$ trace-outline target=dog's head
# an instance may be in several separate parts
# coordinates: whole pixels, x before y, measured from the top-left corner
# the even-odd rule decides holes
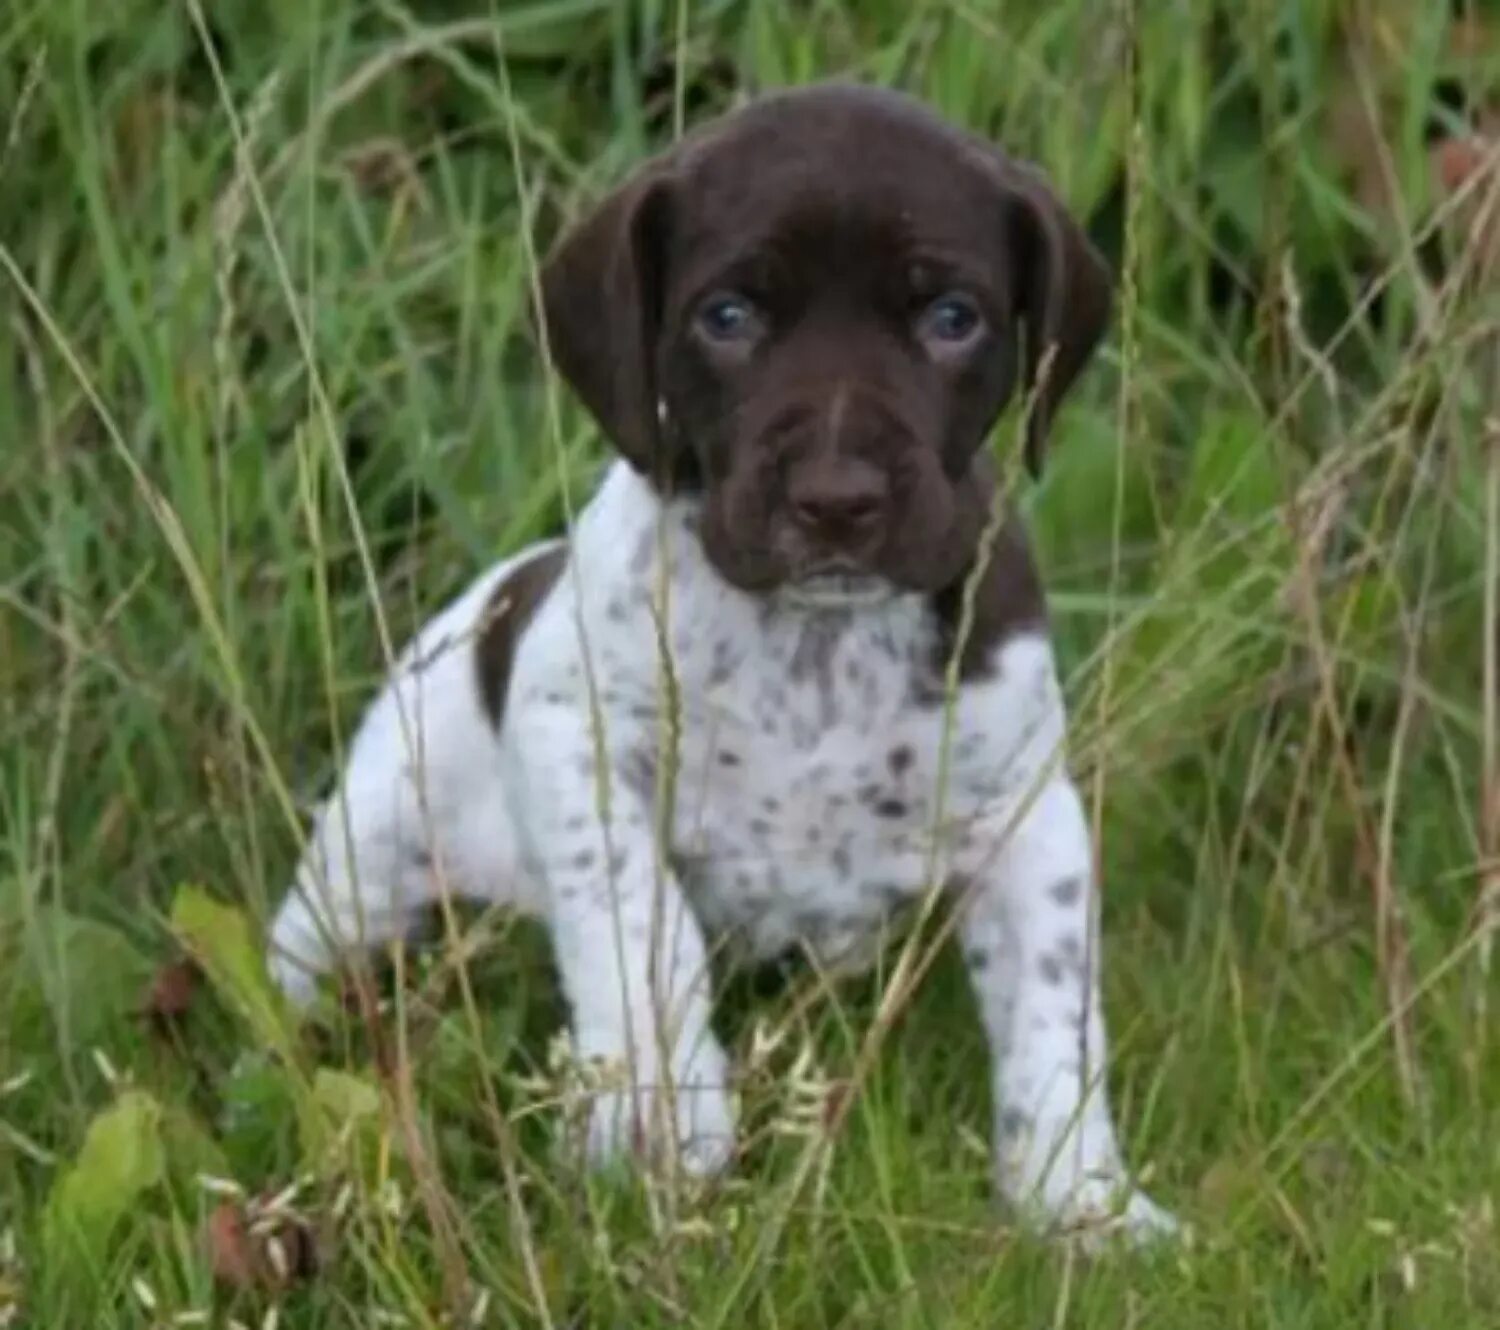
[[[642,169],[564,240],[540,277],[545,335],[554,361],[627,459],[663,487],[702,494],[702,543],[723,577],[748,590],[782,589],[808,600],[893,588],[933,592],[949,585],[969,566],[989,508],[984,439],[1018,384],[1028,405],[1027,461],[1037,467],[1055,408],[1101,337],[1108,316],[1109,282],[1104,264],[1037,174],[901,96],[853,86],[825,86],[773,96],[712,124]]]

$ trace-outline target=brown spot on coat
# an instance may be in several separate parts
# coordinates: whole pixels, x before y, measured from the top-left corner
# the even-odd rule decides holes
[[[1067,907],[1077,903],[1083,892],[1083,878],[1078,875],[1071,875],[1059,879],[1048,888],[1048,896],[1057,905]]]
[[[658,754],[655,748],[643,744],[632,748],[624,755],[620,769],[623,784],[641,799],[649,803],[654,801],[657,790],[658,768]]]
[[[1032,1126],[1032,1119],[1023,1111],[1013,1108],[1006,1108],[999,1113],[997,1124],[997,1130],[1001,1140],[1014,1141],[1029,1131]]]
[[[567,549],[558,545],[528,559],[501,581],[486,603],[475,649],[476,678],[482,707],[493,728],[499,731],[517,646],[523,633],[555,585],[566,563]]]

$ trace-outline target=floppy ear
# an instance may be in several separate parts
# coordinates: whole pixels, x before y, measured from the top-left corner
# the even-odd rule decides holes
[[[661,314],[662,290],[670,217],[670,181],[660,163],[649,165],[606,198],[585,220],[568,233],[541,269],[540,334],[551,360],[628,462],[648,476],[666,477],[672,471],[658,417],[655,360]]]
[[[1007,163],[1005,174],[1011,205],[1012,224],[1009,235],[1015,258],[1017,313],[1025,331],[1023,390],[1031,407],[1025,448],[1027,465],[1034,474],[1040,470],[1047,435],[1058,405],[1100,341],[1109,320],[1112,284],[1107,264],[1037,172],[1021,164]]]

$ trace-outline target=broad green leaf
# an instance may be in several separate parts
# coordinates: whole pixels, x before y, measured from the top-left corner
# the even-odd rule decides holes
[[[165,1176],[165,1155],[161,1135],[163,1109],[153,1097],[141,1091],[127,1090],[91,1123],[76,1159],[57,1180],[48,1199],[43,1228],[43,1244],[49,1278],[73,1277],[101,1270],[115,1228]]]
[[[171,926],[221,996],[250,1027],[254,1039],[292,1063],[295,1057],[294,1028],[284,999],[269,979],[259,946],[253,940],[248,921],[241,911],[217,901],[200,888],[185,885],[178,890],[171,914]]]
[[[121,931],[102,921],[81,916],[55,906],[39,906],[29,920],[15,914],[0,923],[0,995],[7,1008],[6,1028],[11,1055],[30,1062],[84,1051],[121,1033],[129,1022],[153,967]]]
[[[314,1103],[335,1122],[350,1122],[378,1116],[381,1110],[381,1095],[379,1089],[367,1080],[353,1074],[325,1067],[318,1069],[314,1076],[313,1091]]]
[[[210,1132],[191,1111],[179,1105],[168,1103],[161,1107],[160,1136],[166,1151],[167,1169],[174,1188],[181,1189],[183,1194],[195,1186],[199,1175],[226,1176],[231,1172],[224,1153]]]
[[[301,1125],[299,1088],[287,1067],[261,1050],[246,1049],[240,1054],[220,1088],[221,1109],[216,1124],[218,1139],[228,1158],[228,1173],[246,1180],[271,1174],[284,1162]]]
[[[316,1167],[326,1162],[326,1154],[330,1149],[340,1151],[340,1157],[355,1161],[357,1170],[372,1182],[376,1179],[382,1130],[382,1098],[380,1090],[368,1080],[351,1073],[325,1067],[318,1069],[314,1076],[310,1110],[304,1110],[301,1117],[302,1147],[307,1160]]]

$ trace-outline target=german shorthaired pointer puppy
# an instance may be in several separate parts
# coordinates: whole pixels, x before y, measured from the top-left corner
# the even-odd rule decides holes
[[[1023,532],[1005,503],[986,440],[1013,392],[1024,405],[1027,460],[1037,465],[1052,416],[1107,325],[1110,286],[1104,265],[1037,173],[897,95],[847,85],[774,95],[709,125],[645,166],[567,237],[541,273],[538,324],[553,361],[621,454],[565,542],[542,543],[498,564],[426,626],[367,715],[272,933],[278,982],[302,999],[342,947],[389,942],[442,890],[539,914],[549,925],[580,1056],[607,1060],[619,1073],[591,1107],[589,1151],[604,1162],[651,1145],[705,1173],[731,1160],[734,1130],[726,1057],[711,1027],[710,957],[728,947],[758,958],[796,950],[833,969],[868,961],[895,913],[931,888],[948,892],[993,1053],[995,1175],[1002,1194],[1043,1225],[1097,1224],[1144,1238],[1173,1222],[1128,1182],[1104,1090],[1092,850],[1084,810],[1062,764],[1065,719],[1038,581]]]

